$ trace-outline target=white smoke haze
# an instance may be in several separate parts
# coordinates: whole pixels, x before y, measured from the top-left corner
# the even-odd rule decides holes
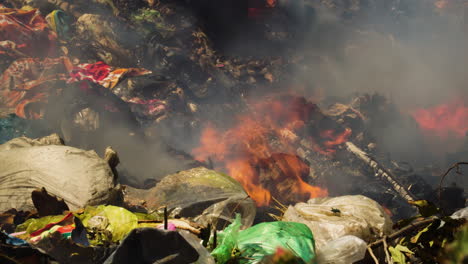
[[[437,153],[428,154],[429,149],[421,149],[420,141],[422,137],[409,113],[415,109],[429,107],[462,99],[466,105],[468,92],[467,45],[468,24],[466,22],[465,7],[462,2],[450,1],[446,8],[437,8],[434,1],[376,1],[321,1],[319,5],[314,2],[303,1],[304,5],[313,5],[315,10],[314,19],[305,28],[306,40],[296,53],[306,57],[308,68],[297,72],[296,78],[308,83],[307,87],[313,91],[311,93],[350,100],[354,94],[375,93],[385,96],[402,117],[391,119],[391,112],[383,121],[381,126],[372,128],[378,144],[384,150],[389,152],[392,158],[414,162],[425,161],[426,165],[436,159],[443,164],[445,155],[450,152],[456,152],[463,143],[463,139],[453,142],[436,143]],[[297,16],[304,16],[304,12],[297,12]]]
[[[298,52],[313,53],[321,58],[318,64],[313,63],[311,71],[306,73],[319,88],[326,90],[327,95],[343,95],[359,92],[377,92],[387,96],[405,110],[442,103],[467,93],[467,71],[464,65],[468,57],[466,50],[468,26],[464,24],[462,12],[451,14],[439,14],[430,8],[437,9],[427,1],[406,1],[410,5],[414,5],[409,14],[402,13],[398,18],[388,19],[388,15],[373,9],[357,14],[359,21],[355,23],[346,23],[330,10],[318,9],[316,23],[311,26],[309,41],[305,43],[304,48]],[[419,10],[417,2],[426,2]],[[389,12],[393,10],[383,10]]]

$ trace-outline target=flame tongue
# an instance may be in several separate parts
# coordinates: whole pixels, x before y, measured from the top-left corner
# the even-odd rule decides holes
[[[306,124],[321,114],[317,106],[307,101],[303,97],[287,96],[281,96],[274,98],[267,98],[259,102],[250,105],[249,113],[238,116],[236,124],[232,128],[222,132],[216,129],[213,125],[209,125],[203,130],[200,141],[200,146],[192,151],[197,160],[211,160],[217,169],[227,170],[228,174],[241,183],[251,198],[255,200],[258,206],[265,206],[269,204],[272,196],[285,203],[301,201],[314,197],[327,195],[327,190],[307,184],[304,179],[308,177],[310,169],[308,165],[295,155],[296,151],[294,145]],[[318,149],[327,154],[332,153],[335,146],[344,142],[350,134],[350,129],[340,133],[333,130],[327,130],[317,134],[322,144],[316,144]]]
[[[310,198],[323,196],[327,196],[327,191],[318,187],[312,186],[306,183],[303,179],[308,177],[310,170],[309,166],[302,161],[298,156],[284,153],[274,153],[267,159],[260,161],[260,173],[259,178],[263,186],[267,186],[269,190],[274,197],[280,197],[280,201],[289,202],[303,201]]]
[[[256,202],[258,206],[268,205],[271,199],[271,195],[269,191],[260,185],[257,172],[252,164],[250,164],[248,160],[242,159],[238,160],[227,162],[226,167],[232,177],[242,184],[244,188],[252,199]]]
[[[462,101],[454,101],[449,103],[440,105],[426,109],[417,109],[411,113],[414,118],[415,119],[426,136],[436,136],[443,140],[450,138],[448,137],[464,138],[468,130],[468,107]]]

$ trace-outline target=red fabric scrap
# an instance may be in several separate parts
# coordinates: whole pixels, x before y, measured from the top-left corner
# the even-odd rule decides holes
[[[119,81],[125,77],[129,77],[146,75],[151,73],[151,71],[145,69],[139,68],[121,68],[113,69],[108,65],[103,62],[95,62],[97,63],[90,64],[86,63],[77,65],[74,69],[70,74],[70,79],[66,82],[70,83],[79,81],[86,80],[99,84],[106,88],[113,89],[119,82]]]
[[[65,217],[60,220],[60,221],[47,224],[46,226],[42,228],[31,233],[31,237],[37,236],[56,225],[64,225],[64,224],[68,225],[73,222],[73,213],[68,213]],[[68,233],[70,229],[70,228],[63,228],[62,227],[61,232],[59,228],[58,232],[64,233]],[[72,231],[74,228],[71,229]]]

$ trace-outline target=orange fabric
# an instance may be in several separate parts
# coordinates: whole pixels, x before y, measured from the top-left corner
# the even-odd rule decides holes
[[[0,103],[10,109],[20,117],[28,119],[37,119],[42,117],[42,106],[47,103],[47,99],[50,94],[57,92],[57,88],[54,83],[61,80],[64,81],[68,78],[68,67],[70,64],[68,58],[62,57],[51,59],[47,58],[43,60],[31,58],[20,59],[13,62],[0,78]]]
[[[65,87],[57,87],[57,82],[62,81],[68,83],[74,83],[87,80],[101,85],[109,89],[114,88],[122,78],[126,77],[143,75],[152,73],[145,69],[132,68],[112,70],[111,67],[101,62],[90,64],[81,64],[74,67],[67,57],[61,57],[59,58],[48,58],[44,59],[32,58],[19,59],[13,62],[0,78],[0,104],[7,107],[13,113],[22,118],[29,119],[37,119],[42,118],[44,107],[48,102],[48,96],[59,93],[59,88],[67,88]]]
[[[5,55],[17,58],[30,56],[35,57],[54,56],[56,53],[56,33],[48,29],[45,19],[42,17],[37,9],[33,9],[28,11],[19,9],[7,8],[0,5],[0,55]]]

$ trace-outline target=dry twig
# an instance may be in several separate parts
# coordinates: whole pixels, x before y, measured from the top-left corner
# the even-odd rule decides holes
[[[405,227],[395,232],[389,236],[385,237],[387,238],[391,240],[391,241],[397,238],[413,231],[418,228],[429,224],[435,221],[435,220],[439,218],[432,218],[426,219],[412,223]],[[369,247],[374,248],[374,249],[379,247],[380,245],[384,244],[384,239],[381,239],[369,244]]]
[[[453,169],[456,169],[456,173],[458,174],[462,174],[460,172],[460,165],[468,165],[468,162],[458,162],[454,164],[449,168],[447,170],[441,177],[438,188],[439,203],[441,202],[442,198],[442,185],[445,178]]]
[[[372,249],[369,245],[367,248],[367,249],[370,255],[374,261],[375,264],[379,264],[379,262]]]
[[[377,161],[364,151],[351,142],[349,141],[345,143],[348,151],[367,164],[371,168],[373,169],[376,176],[388,182],[397,194],[407,201],[412,201],[417,200],[415,196],[410,193],[402,184],[397,181],[395,176],[388,170],[383,166],[377,162]]]
[[[383,241],[385,256],[386,254],[386,262],[389,264],[393,264],[393,262],[389,254],[388,250],[388,246],[386,241],[387,237],[385,235],[382,240]]]

